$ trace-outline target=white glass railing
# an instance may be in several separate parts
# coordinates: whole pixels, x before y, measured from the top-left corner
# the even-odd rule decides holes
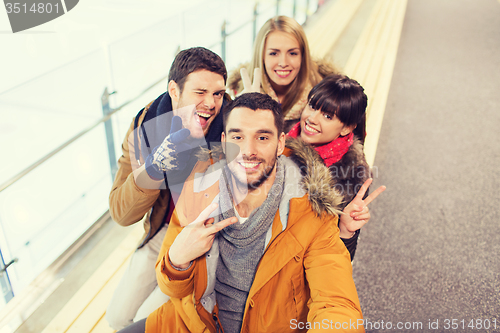
[[[121,144],[133,116],[148,103],[166,90],[166,76],[177,50],[195,46],[205,46],[224,57],[228,71],[251,58],[253,37],[264,21],[277,14],[293,16],[301,23],[318,7],[318,1],[302,0],[261,1],[257,4],[249,0],[209,0],[189,10],[168,17],[163,21],[118,40],[36,78],[0,94],[0,143],[2,159],[0,166],[0,249],[4,264],[13,263],[0,274],[0,282],[4,295],[3,301],[7,301],[27,286],[101,216],[107,211],[109,191],[112,183],[109,143],[115,150],[114,163],[121,153]],[[112,116],[104,118],[101,97],[105,88],[114,93],[110,98]],[[104,123],[110,118],[113,135],[106,137]]]

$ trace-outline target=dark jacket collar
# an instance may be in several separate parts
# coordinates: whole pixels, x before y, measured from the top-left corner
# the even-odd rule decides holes
[[[145,158],[151,152],[154,147],[158,146],[169,133],[171,122],[171,117],[161,117],[162,121],[159,121],[157,126],[162,127],[154,131],[148,131],[148,134],[144,129],[144,124],[154,119],[169,112],[173,110],[171,96],[166,92],[161,95],[150,105],[148,109],[144,108],[136,115],[134,122],[134,141],[135,147],[138,147],[139,140],[136,129],[140,126],[141,128],[141,137],[140,139],[147,149],[141,149],[146,156],[142,156]],[[212,143],[220,142],[223,128],[222,119],[222,109],[227,103],[226,99],[224,99],[219,113],[212,122],[205,138],[209,148]],[[140,118],[144,111],[146,113],[142,122],[140,122]],[[139,151],[135,150],[136,159],[139,159]]]

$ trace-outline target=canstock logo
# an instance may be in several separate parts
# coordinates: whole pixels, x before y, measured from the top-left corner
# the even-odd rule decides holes
[[[75,7],[79,1],[79,0],[28,0],[4,0],[5,6],[13,33],[25,30],[43,24],[63,15]]]

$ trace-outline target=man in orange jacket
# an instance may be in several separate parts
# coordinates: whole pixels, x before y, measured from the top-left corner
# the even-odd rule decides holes
[[[198,163],[193,171],[192,178],[186,182],[167,231],[156,266],[158,286],[171,299],[143,321],[138,322],[121,332],[218,332],[283,332],[332,330],[364,333],[361,309],[353,280],[349,254],[338,235],[337,216],[322,213],[322,205],[332,205],[338,198],[328,198],[312,207],[305,189],[320,185],[314,175],[302,179],[299,168],[289,158],[282,156],[285,145],[280,105],[267,95],[252,93],[237,97],[224,111],[224,131],[221,138],[225,159],[215,161],[218,156],[212,149],[211,157]]]

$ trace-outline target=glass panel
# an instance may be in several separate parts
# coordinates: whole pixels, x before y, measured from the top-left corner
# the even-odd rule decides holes
[[[182,25],[184,29],[184,42],[181,46],[183,49],[186,48],[198,46],[209,47],[217,43],[218,44],[221,39],[221,27],[225,17],[226,11],[225,7],[226,1],[222,0],[217,0],[213,1],[207,1],[197,7],[183,13],[182,18]],[[212,50],[220,55],[217,49]]]
[[[100,96],[106,84],[104,61],[102,52],[98,51],[46,75],[31,81],[6,93],[0,95],[0,117],[2,121],[0,136],[1,155],[10,157],[0,165],[0,183],[2,183],[44,156],[63,143],[98,120],[102,115]]]
[[[65,250],[93,223],[107,210],[107,197],[111,182],[104,126],[100,125],[77,141],[69,146],[0,194],[0,223],[3,231],[0,243],[6,264],[15,257],[20,260],[8,269],[14,293],[18,293]],[[102,115],[100,96],[106,84],[105,60],[102,51],[97,51],[0,95],[0,115],[2,122],[0,138],[1,155],[7,157],[0,166],[0,183],[6,181],[100,119]]]
[[[103,124],[71,145],[0,194],[0,217],[6,242],[1,249],[8,248],[8,253],[4,252],[6,263],[15,257],[20,260],[8,269],[14,291],[20,291],[51,263],[100,217],[108,208],[108,195],[111,184],[111,179]]]

